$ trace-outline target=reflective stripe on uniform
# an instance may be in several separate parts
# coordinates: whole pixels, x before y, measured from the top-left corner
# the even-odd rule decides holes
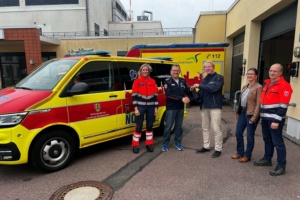
[[[281,104],[277,104],[265,105],[261,104],[261,108],[265,109],[276,108],[282,107],[283,108],[288,108],[288,104],[284,104],[280,103]]]
[[[155,96],[157,96],[157,93],[152,94],[154,95],[144,96],[146,95],[140,95],[139,93],[138,97],[142,98],[147,100],[153,98]]]
[[[146,132],[146,140],[152,140],[153,138],[153,132]]]
[[[138,101],[137,103],[135,100],[133,104],[144,105],[158,105],[158,102],[142,102]],[[136,102],[136,103],[135,104],[135,102]]]
[[[260,115],[261,117],[272,118],[273,118],[280,121],[282,120],[282,117],[278,115],[274,114],[262,113]]]

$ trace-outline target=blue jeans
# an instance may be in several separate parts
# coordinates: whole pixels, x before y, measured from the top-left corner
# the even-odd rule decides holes
[[[252,153],[254,146],[255,141],[254,136],[258,121],[258,119],[256,123],[250,124],[249,121],[251,119],[252,115],[247,115],[246,113],[246,109],[242,108],[241,113],[239,115],[237,124],[236,128],[236,132],[237,150],[237,154],[244,156],[250,159],[251,159]],[[244,149],[244,140],[243,135],[244,131],[247,127],[247,146],[245,151]]]
[[[282,131],[284,123],[284,120],[280,122],[278,128],[276,129],[272,129],[271,127],[271,123],[273,122],[266,120],[262,120],[261,122],[262,128],[263,138],[265,145],[265,151],[264,158],[271,161],[274,151],[274,147],[276,148],[277,156],[277,161],[278,165],[284,168],[286,167],[286,149],[282,135]]]
[[[143,132],[142,131],[143,124],[145,113],[146,115],[146,130],[148,131],[152,131],[153,127],[153,124],[155,120],[154,109],[155,111],[155,106],[138,106],[138,111],[139,109],[140,115],[138,116],[136,116],[136,127],[135,131],[139,133]]]
[[[175,126],[174,130],[175,134],[175,144],[181,145],[182,138],[183,132],[182,127],[184,110],[182,109],[178,110],[167,110],[166,113],[165,119],[166,125],[164,129],[163,140],[163,145],[168,146],[170,139],[171,129],[174,122],[175,122]]]

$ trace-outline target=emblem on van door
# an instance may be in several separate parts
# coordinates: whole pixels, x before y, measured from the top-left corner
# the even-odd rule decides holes
[[[99,112],[101,108],[100,104],[98,103],[96,104],[94,104],[94,109],[95,107],[96,112]]]

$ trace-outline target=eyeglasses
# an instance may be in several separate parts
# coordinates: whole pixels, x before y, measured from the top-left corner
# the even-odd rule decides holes
[[[245,74],[248,76],[252,76],[256,74],[249,73]]]
[[[280,71],[273,70],[269,70],[270,73],[278,73]]]
[[[171,70],[174,72],[180,72],[180,70]]]

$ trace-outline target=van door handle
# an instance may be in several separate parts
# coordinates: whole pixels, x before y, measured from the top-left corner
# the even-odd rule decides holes
[[[108,97],[112,98],[113,97],[117,97],[119,95],[111,95]]]
[[[130,103],[126,103],[128,104],[125,104],[125,112],[126,114],[130,113]]]

